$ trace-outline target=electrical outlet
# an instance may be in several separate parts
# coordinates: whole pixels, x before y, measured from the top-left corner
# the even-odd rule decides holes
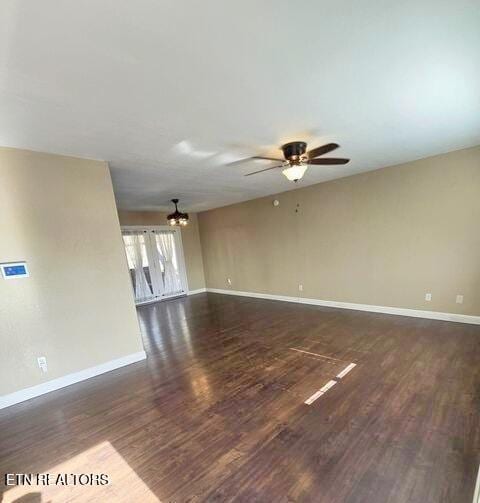
[[[48,370],[47,362],[46,357],[42,356],[37,358],[38,365],[42,372],[46,373]]]
[[[425,296],[425,300],[430,302],[432,299],[432,294],[430,293],[426,293]]]
[[[230,286],[232,283],[231,278],[227,278],[227,282]]]
[[[457,295],[456,298],[456,303],[459,304],[463,304],[463,299],[464,299],[463,295]]]
[[[298,287],[299,291],[303,291],[303,284],[299,284]]]

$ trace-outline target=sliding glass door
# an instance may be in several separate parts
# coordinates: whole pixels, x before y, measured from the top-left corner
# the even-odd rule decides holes
[[[167,227],[144,228],[134,227],[123,227],[122,232],[136,303],[139,304],[185,294],[187,292],[186,275],[181,240],[180,229],[174,229]]]

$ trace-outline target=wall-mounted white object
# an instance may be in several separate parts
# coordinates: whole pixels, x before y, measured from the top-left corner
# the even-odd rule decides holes
[[[278,207],[280,203],[279,200],[275,199],[273,202],[273,206],[276,207]]]
[[[463,295],[457,295],[456,298],[456,302],[457,304],[461,304],[463,303],[463,299],[464,299]]]
[[[425,300],[427,301],[431,301],[432,299],[432,294],[430,293],[426,293],[425,296]]]
[[[38,365],[40,369],[41,369],[43,373],[46,373],[48,370],[47,362],[46,357],[42,356],[37,358]]]
[[[26,262],[13,262],[9,263],[4,263],[0,264],[0,268],[4,279],[13,279],[29,277],[29,273],[28,268]]]

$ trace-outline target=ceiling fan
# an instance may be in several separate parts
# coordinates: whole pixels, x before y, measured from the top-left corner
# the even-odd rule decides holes
[[[307,152],[307,142],[295,141],[284,144],[280,147],[283,152],[284,159],[280,159],[272,157],[260,156],[254,156],[247,159],[262,159],[281,162],[282,164],[249,173],[243,176],[249,176],[273,169],[283,168],[282,173],[290,180],[296,182],[302,178],[309,165],[343,165],[349,162],[349,159],[341,158],[318,158],[340,147],[335,143],[329,143],[313,149]]]

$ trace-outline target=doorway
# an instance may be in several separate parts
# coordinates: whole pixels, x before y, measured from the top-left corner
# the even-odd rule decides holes
[[[137,305],[183,295],[188,291],[186,272],[180,229],[163,226],[149,227],[127,226],[122,228],[122,233],[135,299]]]

